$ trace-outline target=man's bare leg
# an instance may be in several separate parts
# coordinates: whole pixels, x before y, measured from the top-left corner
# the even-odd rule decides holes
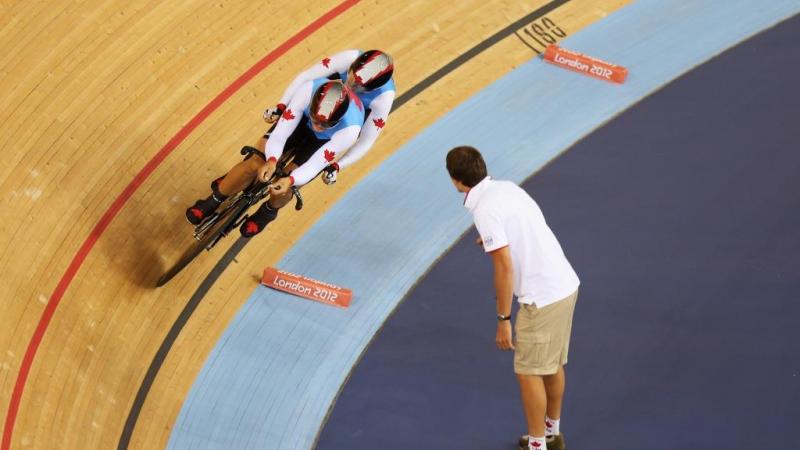
[[[193,225],[197,225],[215,210],[226,198],[239,192],[246,188],[255,178],[259,169],[264,163],[262,158],[255,156],[251,156],[235,165],[219,182],[212,183],[212,194],[206,198],[196,201],[194,205],[188,208],[185,213],[188,221]]]
[[[517,374],[517,376],[520,386],[522,400],[528,427],[528,434],[531,436],[541,437],[545,436],[545,414],[547,407],[547,397],[545,389],[545,385],[542,377],[534,375],[525,375]]]
[[[565,374],[564,367],[560,366],[557,372],[552,375],[548,375],[543,377],[544,386],[547,400],[546,413],[550,419],[559,420],[561,413],[562,403],[565,387]]]
[[[264,164],[264,160],[259,157],[254,155],[236,164],[220,182],[219,187],[220,192],[226,196],[231,196],[247,188],[255,179],[259,170]]]

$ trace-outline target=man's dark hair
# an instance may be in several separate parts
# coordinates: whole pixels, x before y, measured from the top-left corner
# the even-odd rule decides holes
[[[481,154],[476,148],[469,146],[461,146],[451,149],[448,153],[446,159],[446,166],[449,173],[450,177],[470,188],[476,185],[487,176],[487,171],[485,163]]]

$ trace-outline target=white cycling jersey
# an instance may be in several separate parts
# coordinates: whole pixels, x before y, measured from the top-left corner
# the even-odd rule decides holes
[[[365,119],[364,124],[356,141],[345,153],[336,158],[340,169],[350,166],[362,158],[371,149],[387,122],[396,93],[393,88],[382,93],[363,106],[371,111]],[[287,105],[295,92],[308,81],[332,75],[337,73],[342,74],[347,72],[351,64],[361,55],[361,51],[353,49],[343,51],[328,57],[323,58],[320,62],[300,73],[287,88],[280,100],[280,104]]]
[[[294,170],[291,175],[293,185],[301,186],[309,182],[329,164],[335,161],[337,156],[349,149],[357,141],[361,127],[361,123],[348,122],[343,119],[338,129],[330,137],[305,163]],[[284,147],[288,139],[296,129],[311,102],[314,81],[307,81],[298,87],[288,101],[286,108],[266,142],[264,152],[268,159],[278,159],[283,153]],[[350,108],[357,108],[356,104],[351,104]],[[363,112],[359,118],[363,116]]]
[[[391,90],[383,93],[376,97],[368,107],[370,112],[366,119],[356,142],[344,155],[338,162],[340,169],[352,165],[363,157],[373,146],[387,122],[395,96],[395,91]]]

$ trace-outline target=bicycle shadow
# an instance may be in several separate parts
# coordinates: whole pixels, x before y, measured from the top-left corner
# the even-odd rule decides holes
[[[188,205],[176,205],[163,216],[164,221],[162,226],[143,237],[144,246],[138,247],[138,258],[141,262],[140,269],[132,273],[132,280],[138,285],[145,288],[155,288],[159,279],[168,268],[179,258],[182,253],[194,240],[192,233],[193,227],[188,222],[184,215],[184,210]]]
[[[172,174],[174,169],[167,168],[157,182],[162,186],[176,186],[174,191],[162,191],[137,205],[131,204],[126,209],[142,211],[130,220],[125,232],[129,236],[124,244],[126,253],[130,253],[130,261],[121,265],[113,264],[118,272],[136,285],[145,288],[155,288],[159,279],[182,255],[195,241],[192,234],[193,228],[186,219],[183,211],[198,198],[203,198],[211,193],[207,183],[228,171],[237,161],[238,151],[230,153],[231,159],[219,160],[206,169],[201,181],[190,184],[177,182]],[[113,246],[106,245],[105,252],[112,257],[118,249]],[[255,148],[263,148],[265,141],[262,137],[255,144]],[[202,260],[203,251],[197,258]],[[121,217],[115,220],[126,220]]]
[[[185,240],[187,246],[191,237],[191,227],[183,215],[183,209],[176,205],[169,209],[164,209],[162,213],[150,212],[139,215],[132,219],[125,217],[119,217],[115,220],[124,224],[116,224],[115,228],[124,230],[115,232],[125,236],[124,241],[119,239],[102,240],[102,250],[109,262],[107,269],[137,286],[145,288],[155,288],[158,279],[171,262],[171,258],[179,257],[180,243]]]

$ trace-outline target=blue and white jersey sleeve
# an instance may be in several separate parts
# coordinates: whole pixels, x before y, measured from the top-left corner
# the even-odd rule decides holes
[[[311,102],[313,83],[312,81],[307,81],[298,88],[293,96],[289,99],[289,103],[277,123],[269,138],[266,142],[264,152],[268,159],[274,158],[278,159],[282,154],[287,140],[295,130],[303,117],[304,111]]]
[[[279,103],[287,105],[296,90],[306,82],[320,78],[324,78],[336,73],[346,72],[349,68],[350,64],[362,53],[358,50],[352,49],[343,51],[331,56],[323,58],[320,62],[300,73],[287,88],[281,98]]]
[[[353,125],[339,130],[312,155],[310,159],[301,166],[294,170],[291,174],[294,186],[301,186],[311,181],[328,165],[335,161],[337,156],[343,153],[355,143],[359,136],[360,126]]]
[[[340,170],[355,163],[363,157],[372,147],[388,121],[389,116],[395,96],[395,90],[388,90],[373,99],[370,105],[371,110],[364,123],[357,141],[339,161]]]

